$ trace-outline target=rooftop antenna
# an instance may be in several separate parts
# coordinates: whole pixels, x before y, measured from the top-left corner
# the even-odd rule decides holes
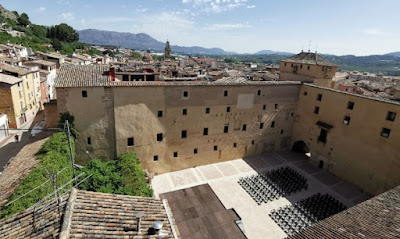
[[[316,49],[315,53],[317,54],[318,48],[318,44],[316,45]]]
[[[310,52],[311,46],[311,41],[310,39],[309,44],[308,52]]]

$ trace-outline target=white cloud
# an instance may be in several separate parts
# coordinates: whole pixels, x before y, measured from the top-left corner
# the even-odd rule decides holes
[[[184,4],[190,4],[194,5],[191,7],[198,9],[199,11],[210,12],[218,13],[230,10],[241,7],[247,7],[246,3],[250,1],[248,0],[182,0],[183,5]]]
[[[67,21],[67,22],[72,21],[76,18],[75,17],[73,13],[69,12],[65,13],[62,13],[60,16],[61,19]]]
[[[247,5],[246,9],[247,8],[249,9],[256,8],[256,6],[254,5]]]
[[[374,28],[368,28],[370,29],[365,29],[362,31],[365,35],[376,36],[384,36],[388,34],[378,29]]]
[[[251,25],[243,24],[215,24],[208,26],[202,29],[212,31],[222,31],[226,30],[241,29],[252,28],[252,26]]]
[[[146,8],[139,8],[141,9],[136,9],[137,12],[147,12],[148,9]]]
[[[47,9],[44,7],[39,7],[39,11],[45,11]]]

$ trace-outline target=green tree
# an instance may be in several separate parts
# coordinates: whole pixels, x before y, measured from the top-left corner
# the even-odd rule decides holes
[[[56,39],[60,41],[69,42],[79,41],[79,34],[70,26],[64,23],[58,25],[52,26],[48,29],[47,37],[52,39]]]
[[[45,39],[47,35],[47,28],[43,26],[39,25],[31,24],[30,27],[32,34],[40,38]]]
[[[26,13],[22,13],[17,19],[19,25],[22,26],[26,27],[27,26],[32,23],[30,21],[29,18],[29,17]]]
[[[90,161],[83,170],[85,173],[93,175],[80,185],[83,190],[99,192],[129,195],[136,196],[145,196],[149,197],[153,195],[153,190],[148,186],[144,171],[140,166],[139,162],[135,154],[127,152],[121,155],[115,160],[104,162],[98,159]]]

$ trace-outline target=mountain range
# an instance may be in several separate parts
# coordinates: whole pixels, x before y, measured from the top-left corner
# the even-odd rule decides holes
[[[115,46],[129,48],[139,50],[143,50],[164,51],[165,42],[160,42],[148,35],[143,33],[133,34],[135,33],[124,33],[112,31],[107,31],[92,29],[87,29],[78,31],[79,35],[79,41],[90,44],[99,45]],[[171,50],[174,52],[188,54],[195,54],[218,55],[233,55],[238,53],[232,52],[228,52],[220,48],[206,48],[198,46],[184,47],[183,46],[171,45]],[[288,55],[293,55],[293,53],[285,52],[278,52],[267,50],[263,50],[254,54],[260,55],[265,54]]]
[[[79,31],[79,40],[82,42],[95,45],[103,45],[108,46],[123,47],[138,50],[151,50],[160,52],[164,52],[165,42],[160,42],[149,35],[144,33],[138,33],[138,34],[123,32],[108,31],[93,29],[87,29]],[[253,53],[239,54],[235,52],[229,52],[219,48],[206,48],[198,46],[185,47],[183,46],[171,45],[171,49],[173,52],[187,54],[214,55],[277,55],[284,56],[293,55],[295,53],[267,50],[263,50]],[[400,52],[394,52],[383,55],[384,56],[400,57]]]

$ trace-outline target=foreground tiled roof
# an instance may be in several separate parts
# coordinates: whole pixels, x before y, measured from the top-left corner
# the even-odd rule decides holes
[[[108,74],[109,68],[108,66],[100,65],[92,65],[80,66],[69,64],[63,64],[60,69],[57,82],[55,86],[59,88],[80,87],[141,87],[164,86],[199,86],[222,85],[220,86],[229,85],[298,85],[302,83],[295,81],[245,81],[241,82],[197,81],[173,82],[157,81],[119,81],[111,82]]]
[[[62,202],[58,208],[57,200],[50,200],[33,209],[26,210],[11,217],[0,220],[0,238],[100,238],[174,238],[174,233],[179,237],[179,233],[175,225],[175,222],[166,200],[162,200],[151,198],[139,197],[91,192],[72,189],[71,193],[65,194],[62,198]],[[162,235],[154,235],[152,228],[154,222],[161,221],[163,226],[161,231]],[[136,215],[139,211],[142,214],[140,232],[137,231],[137,226]]]
[[[302,52],[298,54],[283,60],[281,61],[288,62],[304,64],[315,65],[332,66],[336,66],[336,65],[327,60],[320,55],[316,53],[306,52]]]
[[[0,220],[0,238],[4,239],[9,238],[57,238],[60,232],[61,228],[62,219],[64,214],[65,206],[69,195],[65,195],[62,199],[59,211],[57,200],[54,199],[46,202],[35,208],[29,209],[24,211],[20,213],[4,219]]]
[[[171,227],[162,200],[150,198],[128,196],[89,192],[87,191],[78,191],[72,210],[72,216],[70,232],[70,238],[135,238],[161,238],[157,235],[147,235],[148,230],[150,229],[155,221],[159,221],[163,222],[163,229],[167,236],[162,238],[173,238]],[[142,215],[141,229],[139,233],[136,230],[136,213],[141,211]]]
[[[372,238],[376,239],[383,238],[399,238],[400,232],[400,186],[396,187],[396,188],[386,192],[333,216],[311,226],[303,232],[288,238],[295,239],[300,239],[307,238],[311,239],[332,238]]]
[[[159,195],[162,198],[166,198],[168,201],[172,211],[181,236],[183,238],[226,238],[241,239],[246,237],[235,222],[241,219],[240,218],[233,209],[226,210],[212,189],[208,184],[205,184],[197,186],[167,193]]]

